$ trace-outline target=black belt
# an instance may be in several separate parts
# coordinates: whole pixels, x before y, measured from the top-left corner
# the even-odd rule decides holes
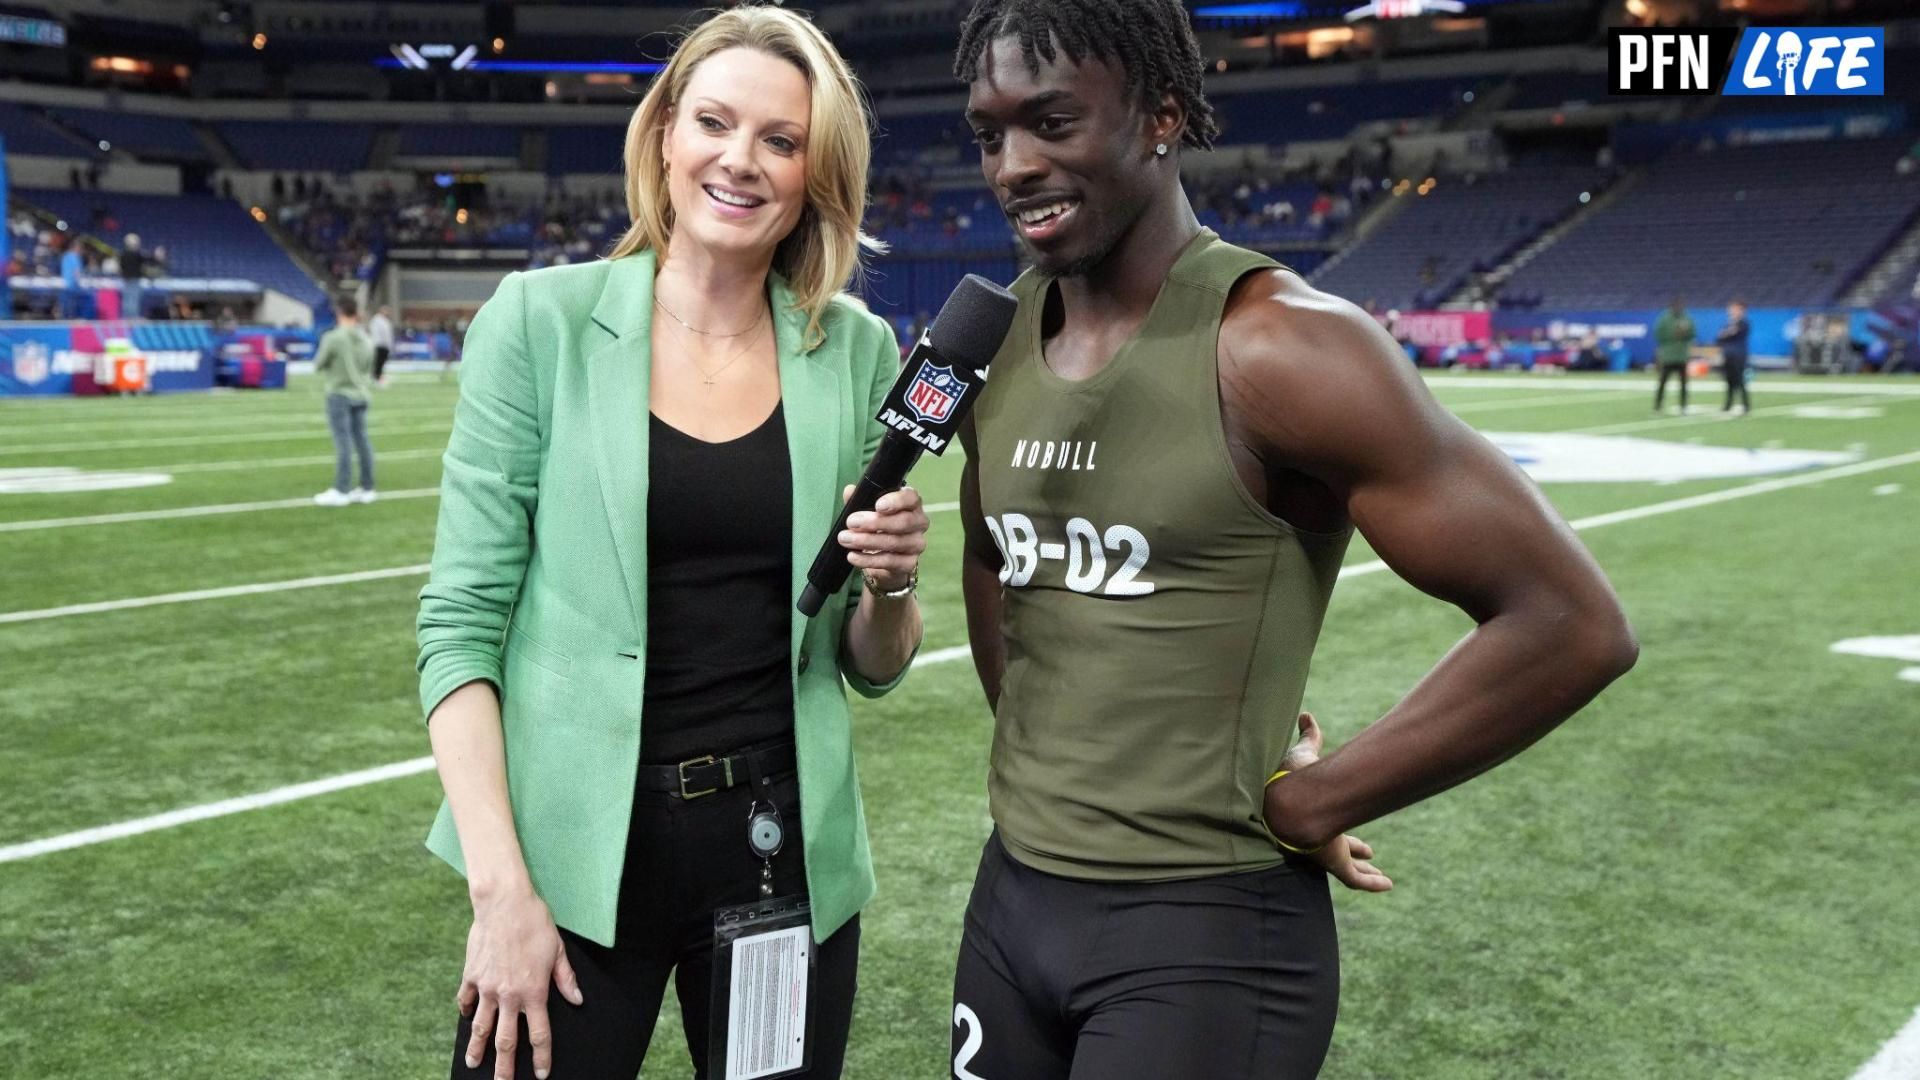
[[[689,800],[748,784],[755,770],[766,778],[792,773],[797,768],[795,746],[791,741],[765,747],[740,751],[726,756],[705,755],[670,765],[642,765],[638,767],[636,786],[641,790],[665,792]]]

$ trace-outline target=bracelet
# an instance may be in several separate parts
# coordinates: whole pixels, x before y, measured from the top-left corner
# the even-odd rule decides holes
[[[1304,855],[1313,855],[1324,848],[1324,844],[1310,849],[1297,847],[1280,839],[1272,833],[1268,827],[1268,834],[1275,844],[1285,851],[1295,854]],[[1266,783],[1268,785],[1289,774],[1290,770],[1282,768],[1271,775]],[[1262,818],[1263,827],[1265,827],[1264,814]]]
[[[910,574],[909,582],[904,586],[894,591],[882,591],[878,586],[872,572],[863,572],[862,577],[866,591],[878,598],[893,600],[901,599],[911,595],[917,590],[918,576],[917,564]]]

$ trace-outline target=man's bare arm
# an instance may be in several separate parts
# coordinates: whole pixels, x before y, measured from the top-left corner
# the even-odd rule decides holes
[[[978,676],[991,709],[996,709],[1005,665],[1005,648],[1001,625],[1002,586],[999,577],[1001,565],[998,549],[985,525],[978,484],[978,448],[971,418],[960,429],[960,437],[967,454],[960,484],[959,502],[964,534],[962,587],[971,650]]]
[[[1307,848],[1473,777],[1540,739],[1633,665],[1638,647],[1616,596],[1596,563],[1535,486],[1503,453],[1434,402],[1391,338],[1363,312],[1280,272],[1251,277],[1236,290],[1221,337],[1222,384],[1230,407],[1273,462],[1326,484],[1384,563],[1415,587],[1460,608],[1477,624],[1392,710],[1326,758],[1269,786],[1266,810],[1276,836]]]

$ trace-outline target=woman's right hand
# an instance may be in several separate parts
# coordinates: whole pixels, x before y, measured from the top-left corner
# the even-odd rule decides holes
[[[565,1000],[578,1007],[584,1001],[557,927],[546,905],[528,886],[474,899],[474,915],[457,1003],[462,1015],[472,1017],[471,1036],[464,1054],[467,1067],[476,1069],[484,1056],[487,1040],[491,1035],[496,1053],[495,1080],[513,1080],[521,1015],[525,1015],[536,1080],[545,1080],[551,1070],[552,1042],[547,1007],[550,985],[557,986]]]

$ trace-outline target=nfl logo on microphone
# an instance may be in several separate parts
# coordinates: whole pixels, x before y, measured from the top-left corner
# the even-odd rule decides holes
[[[953,369],[924,361],[905,397],[905,402],[921,423],[940,424],[947,419],[966,390],[966,384],[954,374]]]

